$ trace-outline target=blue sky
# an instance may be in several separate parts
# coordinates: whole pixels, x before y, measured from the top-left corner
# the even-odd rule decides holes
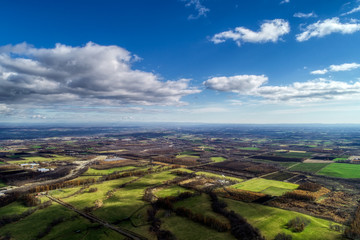
[[[221,123],[360,123],[360,1],[320,0],[256,0],[252,1],[228,0],[122,0],[32,1],[0,0],[0,122],[198,122]]]

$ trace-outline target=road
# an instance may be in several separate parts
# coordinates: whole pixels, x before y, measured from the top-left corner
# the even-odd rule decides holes
[[[84,161],[74,161],[73,163],[77,164],[78,165],[67,174],[67,175],[60,178],[33,183],[29,183],[19,187],[12,186],[10,189],[9,187],[5,190],[1,191],[1,193],[5,194],[13,192],[20,192],[29,190],[31,188],[38,187],[36,186],[48,185],[52,184],[69,180],[75,178],[77,173],[90,165],[94,162],[98,161],[99,160],[105,160],[103,159],[107,157],[102,156],[98,156],[90,160]]]
[[[92,214],[83,212],[77,209],[71,205],[62,201],[62,200],[53,197],[49,195],[46,195],[49,199],[73,211],[77,213],[83,217],[90,220],[90,221],[99,223],[105,227],[117,232],[131,239],[138,240],[145,240],[148,239],[138,234],[111,224],[103,220],[98,218]]]

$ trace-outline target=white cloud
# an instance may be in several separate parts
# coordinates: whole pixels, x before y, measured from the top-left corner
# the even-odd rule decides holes
[[[316,22],[307,26],[302,33],[296,35],[296,37],[297,41],[301,42],[309,40],[311,38],[316,37],[320,38],[333,33],[350,34],[354,33],[355,32],[360,31],[360,24],[356,22],[358,21],[352,20],[347,23],[341,23],[337,17],[334,17],[334,18]]]
[[[194,108],[190,109],[181,109],[178,111],[183,112],[184,112],[196,114],[213,113],[219,113],[228,112],[229,110],[225,108],[219,107],[211,107],[211,106],[209,107]]]
[[[360,6],[359,6],[355,8],[354,8],[351,10],[345,13],[341,14],[341,16],[344,16],[352,14],[360,11]]]
[[[305,13],[297,12],[299,13],[295,13],[293,16],[297,18],[306,18],[317,17],[317,15],[313,12],[309,13]]]
[[[321,70],[317,70],[310,72],[310,74],[317,75],[322,75],[327,73],[329,71],[327,69],[323,69]]]
[[[226,92],[232,92],[244,94],[251,93],[263,84],[267,82],[268,78],[264,75],[236,75],[238,76],[224,77],[214,77],[209,79],[202,83],[209,89]]]
[[[74,47],[58,44],[53,49],[35,48],[26,44],[22,44],[13,46],[9,45],[0,48],[0,104],[15,103],[34,103],[42,105],[49,105],[69,103],[73,105],[122,105],[126,104],[145,105],[178,105],[185,104],[180,100],[185,95],[201,92],[197,89],[189,87],[189,80],[185,79],[174,81],[164,81],[157,75],[153,73],[132,69],[131,63],[138,58],[119,46],[102,46],[90,42],[82,47]]]
[[[351,83],[329,80],[321,78],[304,82],[295,82],[286,86],[263,86],[267,81],[267,77],[263,76],[247,75],[241,75],[243,76],[223,77],[212,78],[204,82],[204,84],[207,88],[220,91],[237,93],[240,95],[260,97],[268,102],[279,103],[279,102],[296,103],[301,103],[316,102],[336,99],[338,100],[360,98],[360,82]]]
[[[261,26],[259,31],[255,32],[249,29],[242,27],[238,27],[233,30],[225,31],[214,35],[210,40],[216,44],[224,42],[227,40],[232,40],[236,42],[239,47],[243,42],[257,43],[274,42],[280,41],[280,37],[290,32],[290,27],[289,23],[285,20],[281,19],[275,19],[273,20],[269,20],[265,21]]]
[[[296,82],[290,85],[286,86],[266,86],[259,88],[256,95],[260,96],[264,98],[269,101],[276,102],[302,103],[323,101],[336,99],[339,100],[358,98],[360,99],[360,82],[358,82],[351,84],[344,82],[322,79],[318,79],[305,82]]]
[[[343,71],[348,71],[353,70],[359,68],[360,68],[360,64],[356,63],[343,63],[345,64],[337,65],[332,65],[329,67],[330,71],[336,72]]]
[[[243,105],[243,102],[239,100],[233,99],[228,101],[230,102],[230,104],[234,106],[239,106]]]
[[[316,75],[317,74],[319,75],[328,73],[329,71],[332,72],[346,71],[350,71],[355,69],[360,68],[360,64],[356,63],[343,63],[345,64],[335,65],[330,65],[329,68],[320,70],[316,70],[309,73]]]
[[[182,0],[186,2],[185,6],[187,7],[194,6],[195,10],[197,11],[197,15],[191,15],[187,18],[190,19],[197,19],[203,16],[206,17],[207,12],[211,11],[203,5],[202,5],[200,0]]]
[[[289,0],[282,0],[280,3],[280,4],[289,3],[291,1]]]

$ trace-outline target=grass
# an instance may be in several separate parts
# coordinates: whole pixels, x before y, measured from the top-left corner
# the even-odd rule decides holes
[[[317,174],[322,175],[333,177],[344,178],[360,178],[360,165],[355,164],[337,163],[332,163],[320,170]]]
[[[167,230],[171,231],[176,237],[176,239],[181,240],[193,239],[200,240],[212,240],[235,239],[229,232],[221,233],[216,231],[197,223],[182,217],[174,216],[169,217],[160,219],[163,221],[161,228]]]
[[[20,202],[18,200],[7,205],[0,208],[0,216],[3,217],[3,216],[16,215],[20,214],[30,208],[27,207],[25,206]]]
[[[0,161],[0,165],[3,164],[5,164],[5,162]]]
[[[78,187],[69,188],[59,189],[53,190],[49,192],[50,195],[57,198],[64,198],[71,195],[76,192],[82,188],[82,186],[78,186]],[[86,191],[85,189],[84,191]]]
[[[264,179],[260,178],[254,178],[247,181],[237,184],[230,186],[237,189],[239,189],[246,190],[255,192],[259,192],[267,194],[274,196],[279,196],[288,191],[290,191],[297,188],[299,186],[296,184],[290,183],[273,180]]]
[[[294,171],[300,171],[314,173],[318,172],[320,170],[330,164],[326,163],[301,163],[289,168],[289,170]]]
[[[182,187],[175,185],[171,186],[168,187],[164,188],[163,188],[155,192],[155,194],[158,198],[159,197],[178,196],[180,193],[190,191]]]
[[[89,239],[108,239],[110,240],[125,239],[125,237],[119,234],[114,231],[107,228],[102,227],[96,223],[90,223],[88,220],[81,217],[77,217],[77,218],[65,221],[58,225],[57,225],[51,229],[50,233],[43,238],[40,239],[47,240],[64,239],[68,240]]]
[[[283,167],[288,168],[289,168],[295,165],[296,164],[298,163],[295,162],[274,162],[277,164]]]
[[[249,223],[258,228],[267,239],[273,239],[277,234],[282,232],[292,236],[292,240],[317,239],[323,239],[330,240],[341,239],[341,233],[330,230],[329,225],[330,221],[313,217],[299,213],[291,211],[265,206],[264,205],[247,203],[236,201],[229,199],[223,199],[228,204],[228,208],[234,211],[247,219]],[[298,216],[302,216],[309,219],[311,221],[304,231],[299,233],[293,233],[285,227],[286,222]]]
[[[209,173],[211,172],[206,172],[198,171],[200,172],[196,172],[196,176],[197,175],[213,178],[224,179],[232,181],[241,182],[243,181],[243,179],[232,177],[224,176],[219,174]]]
[[[0,188],[8,186],[0,180]]]
[[[332,160],[336,162],[337,161],[345,161],[349,159],[346,157],[339,157]]]
[[[177,155],[176,158],[195,158],[196,159],[200,157],[198,156],[191,155],[185,154],[179,154],[181,155]]]
[[[34,156],[32,157],[23,157],[24,160],[21,160],[11,161],[11,163],[17,164],[33,162],[41,162],[58,161],[63,161],[74,160],[74,158],[73,157],[58,155],[52,155],[49,157]]]
[[[107,175],[119,171],[117,172],[123,171],[130,170],[138,168],[134,166],[125,166],[123,167],[119,167],[107,169],[102,170],[92,169],[94,168],[90,168],[82,175]]]
[[[254,147],[239,147],[238,149],[242,150],[255,151],[260,150],[260,148]]]
[[[43,231],[47,226],[49,224],[55,219],[61,217],[68,218],[74,216],[76,214],[60,205],[55,203],[52,204],[52,205],[44,209],[38,210],[29,216],[11,224],[6,225],[0,228],[0,236],[4,235],[9,232],[13,237],[14,239],[29,240],[36,239],[37,234]]]
[[[106,195],[107,192],[114,189],[114,188],[118,188],[121,184],[128,182],[136,178],[137,177],[126,177],[128,178],[124,178],[113,180],[91,185],[91,188],[95,188],[99,189],[95,192],[90,193],[86,191],[83,193],[70,198],[64,199],[64,201],[73,205],[78,209],[82,209],[86,207],[92,207],[94,204],[95,200],[101,199],[99,200],[101,200],[105,199]],[[76,187],[77,191],[80,188]]]
[[[222,162],[228,159],[225,158],[223,157],[211,157],[210,160],[214,162]]]
[[[206,194],[201,194],[201,195],[189,198],[175,203],[175,208],[180,207],[184,207],[192,210],[192,212],[196,214],[196,213],[203,214],[206,216],[212,217],[222,221],[223,222],[228,222],[228,220],[223,216],[212,211],[211,202],[210,197]]]
[[[176,177],[168,171],[163,171],[165,172],[150,174],[148,175],[131,184],[130,184],[123,188],[118,189],[113,196],[103,201],[104,205],[103,207],[96,210],[94,214],[99,217],[107,220],[111,222],[118,220],[124,219],[128,217],[138,209],[148,204],[142,200],[145,188],[155,185],[163,183],[165,181],[170,180]],[[95,199],[104,199],[104,195],[103,197],[92,198]],[[96,194],[96,192],[90,194]]]

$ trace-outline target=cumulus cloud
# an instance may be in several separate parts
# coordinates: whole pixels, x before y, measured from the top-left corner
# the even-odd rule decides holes
[[[297,12],[299,13],[295,13],[293,16],[297,18],[306,18],[317,17],[317,15],[313,12],[309,13],[305,13]]]
[[[304,82],[295,82],[286,86],[264,86],[268,79],[264,76],[246,75],[241,76],[212,78],[204,82],[204,84],[207,88],[220,91],[237,93],[241,95],[259,97],[269,102],[281,102],[296,103],[313,102],[337,99],[352,99],[355,97],[360,99],[360,82],[350,83],[343,82],[324,79],[321,78]]]
[[[344,16],[352,14],[360,11],[360,6],[359,6],[355,8],[354,8],[351,10],[345,13],[341,14],[341,16]]]
[[[335,18],[328,19],[311,24],[306,27],[302,33],[296,35],[296,37],[297,41],[301,42],[309,40],[311,38],[315,37],[319,38],[334,33],[347,34],[351,34],[355,32],[360,31],[360,25],[357,21],[353,20],[347,23],[341,23],[338,17],[333,17]]]
[[[280,41],[280,37],[290,32],[290,27],[289,22],[283,19],[275,19],[273,20],[268,20],[261,24],[260,30],[257,33],[251,30],[243,27],[238,27],[233,30],[226,31],[216,34],[210,39],[213,43],[218,44],[226,41],[227,40],[232,40],[236,42],[239,47],[243,42],[257,43],[274,42]]]
[[[296,82],[290,85],[286,86],[265,86],[258,89],[257,95],[274,102],[291,102],[295,103],[304,102],[315,102],[327,100],[339,99],[350,99],[355,97],[360,98],[360,82],[358,82],[351,84],[345,82],[322,79],[317,79],[305,82]]]
[[[343,63],[345,64],[335,65],[330,65],[327,69],[317,70],[310,72],[311,74],[318,75],[325,74],[330,71],[333,72],[346,71],[350,71],[355,69],[360,68],[360,64],[356,63]]]
[[[332,65],[329,67],[330,71],[336,72],[343,71],[348,71],[356,69],[360,67],[360,64],[356,63],[343,63],[345,64],[337,65]]]
[[[182,0],[187,3],[184,5],[187,7],[194,6],[195,10],[197,11],[197,15],[192,15],[194,14],[189,15],[188,19],[197,19],[203,16],[206,17],[207,12],[208,12],[211,10],[205,7],[205,6],[201,4],[200,0]]]
[[[54,104],[70,103],[76,105],[92,104],[99,105],[121,105],[125,104],[148,105],[180,105],[184,103],[180,100],[185,95],[201,92],[197,89],[189,87],[189,80],[185,79],[174,81],[164,81],[157,75],[153,73],[132,69],[131,63],[139,58],[119,46],[104,46],[89,42],[84,47],[74,47],[58,44],[53,48],[36,48],[26,44],[4,46],[0,48],[0,104],[15,103],[34,103],[45,105],[49,103]]]
[[[259,88],[260,86],[268,81],[268,78],[264,75],[236,75],[238,76],[224,77],[214,77],[209,79],[202,83],[209,89],[226,92],[232,92],[244,94],[247,94],[252,92]]]

